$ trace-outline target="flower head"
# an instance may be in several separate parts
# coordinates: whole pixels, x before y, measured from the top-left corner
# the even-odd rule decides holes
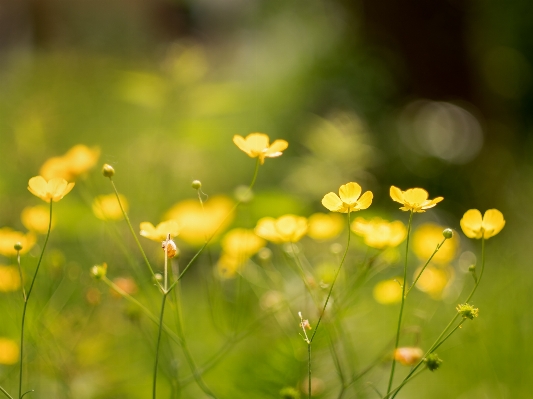
[[[468,319],[472,320],[479,315],[479,310],[478,308],[474,308],[474,306],[467,303],[463,303],[465,304],[459,304],[456,308],[457,312],[465,319],[469,318]]]
[[[389,222],[378,217],[372,219],[368,221],[358,216],[351,224],[351,230],[364,238],[365,244],[373,248],[381,249],[385,247],[395,247],[401,243],[406,238],[407,230],[404,224],[400,221]]]
[[[239,135],[233,136],[233,141],[237,146],[240,149],[252,158],[258,157],[262,165],[264,162],[265,158],[272,158],[281,156],[283,151],[288,147],[288,142],[284,140],[275,140],[270,146],[268,135],[261,133],[251,133],[245,138]]]
[[[0,292],[4,292],[17,291],[20,287],[21,283],[20,276],[19,272],[17,268],[13,266],[6,266],[0,265]]]
[[[159,223],[155,228],[151,223],[147,222],[142,222],[140,225],[140,235],[145,237],[154,241],[163,241],[167,239],[167,235],[169,234],[173,237],[176,237],[179,233],[179,227],[177,223],[173,220],[169,220]]]
[[[421,291],[424,292],[436,300],[440,300],[446,293],[446,289],[454,279],[454,269],[449,266],[442,266],[436,267],[429,264],[420,276],[416,284],[416,288]],[[422,265],[414,272],[414,278],[416,278],[422,270]]]
[[[92,209],[94,214],[98,219],[105,220],[121,220],[123,217],[123,213],[119,203],[118,202],[115,194],[110,194],[106,195],[101,195],[94,198],[92,205]],[[119,194],[119,198],[123,208],[127,213],[128,207],[128,203],[126,199],[123,195]]]
[[[329,210],[333,212],[338,212],[345,213],[357,211],[368,208],[372,204],[373,195],[371,191],[367,191],[361,195],[362,190],[360,185],[354,182],[350,182],[339,187],[339,196],[332,192],[325,195],[322,200],[322,204]]]
[[[480,211],[476,209],[471,209],[466,212],[460,222],[461,227],[465,235],[470,238],[480,239],[483,238],[487,239],[496,235],[503,229],[505,222],[503,215],[498,209],[488,209],[482,218]]]
[[[53,178],[48,181],[47,182],[43,176],[35,176],[30,179],[28,183],[28,190],[33,194],[46,202],[50,202],[51,201],[56,202],[60,200],[71,191],[75,183],[68,183],[64,178]]]
[[[0,364],[8,365],[12,365],[17,363],[19,359],[19,351],[20,353],[19,345],[13,340],[6,338],[0,337]]]
[[[332,239],[338,236],[341,232],[344,226],[344,221],[340,214],[332,213],[327,214],[323,213],[315,213],[308,218],[308,235],[312,238],[319,241]]]
[[[85,173],[95,166],[100,155],[100,149],[97,147],[90,148],[79,143],[67,151],[67,153],[62,156],[50,158],[44,163],[39,172],[44,178],[49,179],[59,177],[69,181],[75,180],[79,176]]]
[[[436,248],[444,239],[443,232],[444,227],[433,223],[426,223],[419,226],[415,231],[413,237],[413,251],[420,260],[427,260],[432,255]],[[433,256],[432,261],[434,263],[443,265],[449,263],[454,259],[459,248],[459,238],[457,234],[452,236],[452,238],[446,240],[437,253]]]
[[[266,217],[259,220],[254,231],[258,236],[274,243],[279,243],[298,242],[307,232],[307,219],[304,217],[288,214],[276,219],[270,217]]]
[[[403,191],[394,186],[391,186],[390,191],[390,195],[393,200],[404,205],[400,209],[404,211],[422,212],[435,206],[439,202],[443,200],[443,197],[438,197],[432,200],[427,199],[429,195],[427,191],[421,188],[413,188]]]
[[[380,282],[374,287],[373,292],[374,299],[379,303],[384,304],[391,304],[396,303],[401,301],[402,295],[402,291],[401,282],[399,282],[402,278],[393,279],[385,280]]]
[[[49,226],[49,222],[50,212],[47,206],[43,205],[36,205],[38,206],[24,208],[21,214],[21,220],[24,226],[29,230],[39,234],[46,234]],[[51,228],[53,228],[55,223],[53,217]]]

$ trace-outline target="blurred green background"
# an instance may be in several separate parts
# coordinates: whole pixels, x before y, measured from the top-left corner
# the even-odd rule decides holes
[[[118,190],[128,198],[133,226],[145,220],[156,224],[175,202],[197,196],[189,182],[200,178],[206,195],[232,194],[237,186],[249,184],[255,163],[232,144],[232,135],[262,132],[290,143],[282,158],[268,161],[261,167],[253,201],[240,209],[232,226],[252,228],[260,217],[293,213],[305,216],[322,209],[321,196],[351,180],[374,192],[374,202],[367,214],[408,221],[389,198],[388,187],[424,187],[431,195],[446,198],[435,209],[416,217],[415,224],[432,221],[459,231],[459,221],[466,209],[501,209],[508,224],[500,234],[487,242],[487,268],[474,304],[480,308],[480,318],[468,323],[438,353],[446,361],[438,372],[418,377],[398,398],[523,398],[531,396],[533,313],[529,306],[533,272],[529,252],[533,211],[532,121],[533,89],[533,4],[525,1],[494,2],[442,0],[374,1],[189,0],[116,0],[81,2],[62,0],[2,0],[0,10],[0,225],[24,231],[19,215],[23,208],[41,202],[26,191],[27,182],[48,158],[61,155],[78,143],[101,148],[100,164],[109,163],[115,167]],[[88,275],[91,265],[108,262],[110,278],[132,276],[140,290],[134,295],[156,314],[160,301],[124,221],[103,222],[95,218],[90,207],[95,196],[112,192],[108,181],[101,176],[98,167],[77,182],[75,190],[55,207],[57,220],[30,306],[25,385],[41,398],[146,398],[150,393],[156,328],[148,319]],[[260,323],[203,376],[219,398],[276,398],[283,387],[300,387],[306,376],[306,346],[298,334],[297,307],[272,315],[258,305],[266,289],[250,277],[221,281],[212,272],[220,247],[215,243],[183,280],[184,329],[196,362],[203,365],[232,334],[257,319]],[[342,311],[333,335],[342,333],[345,368],[354,371],[365,369],[393,337],[398,307],[377,304],[371,296],[374,283],[398,275],[398,268],[382,272],[357,291],[349,282],[365,250],[360,243],[354,246],[337,290],[350,298],[350,308]],[[177,344],[165,339],[161,364],[160,397],[202,398],[207,396],[187,377],[191,373]],[[422,347],[430,345],[454,312],[457,296],[438,301],[417,292],[405,325],[419,327]],[[324,329],[317,337],[314,373],[325,389],[315,397],[337,398],[339,385]],[[18,340],[22,302],[19,293],[0,293],[0,336]],[[383,362],[347,390],[344,397],[377,398],[369,383],[384,391],[391,362]],[[301,245],[311,250],[311,263],[336,262],[327,242],[316,246],[306,237]],[[18,382],[18,365],[0,365],[0,385],[14,393]],[[297,285],[297,274],[285,265],[283,253],[272,246],[278,269]],[[30,272],[34,268],[43,238],[22,260]],[[480,245],[461,236],[461,254],[469,250],[480,257]],[[154,263],[160,260],[158,244],[142,241]],[[178,240],[184,265],[195,249]],[[456,260],[458,281],[470,285]],[[2,265],[13,264],[14,258],[2,257]],[[182,389],[170,381],[188,381]],[[100,299],[88,301],[88,292]]]

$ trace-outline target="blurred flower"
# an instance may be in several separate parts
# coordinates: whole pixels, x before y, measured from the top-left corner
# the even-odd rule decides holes
[[[223,196],[212,196],[203,205],[197,200],[190,199],[182,201],[174,205],[165,215],[166,220],[174,220],[180,228],[180,238],[186,242],[193,245],[198,245],[202,244],[211,236],[216,233],[218,235],[232,222],[234,215],[230,213],[233,207],[233,201],[227,197]]]
[[[100,149],[97,147],[90,148],[84,145],[80,144],[69,149],[65,155],[58,157],[54,157],[47,160],[40,169],[39,174],[46,179],[58,178],[62,178],[68,181],[72,181],[81,175],[87,172],[95,166],[98,161],[100,154]]]
[[[117,199],[115,194],[109,194],[107,195],[102,195],[95,197],[92,204],[92,208],[94,215],[98,218],[102,220],[119,220],[123,218],[123,213]],[[120,202],[126,213],[128,210],[128,201],[123,195],[119,194]]]
[[[134,294],[138,292],[138,287],[134,280],[130,277],[119,277],[112,280],[114,284],[120,288],[121,290],[130,295]],[[110,290],[111,294],[115,297],[120,298],[122,295],[117,292],[113,289]]]
[[[395,350],[394,355],[394,359],[403,365],[408,366],[413,366],[417,364],[422,358],[424,354],[421,348],[415,347],[400,347]]]
[[[503,215],[498,209],[488,209],[482,218],[480,211],[476,209],[471,209],[466,212],[460,222],[461,227],[465,235],[469,238],[481,239],[482,237],[486,239],[496,235],[503,229],[505,222]]]
[[[417,289],[430,295],[433,299],[438,300],[442,298],[443,292],[454,277],[454,269],[448,266],[443,268],[442,266],[437,268],[429,264],[425,269],[416,284]],[[423,266],[421,266],[414,272],[414,279],[419,274]]]
[[[339,192],[339,196],[332,192],[325,195],[322,200],[322,204],[329,210],[333,212],[337,212],[346,213],[366,209],[371,205],[373,197],[372,192],[368,191],[361,195],[362,190],[360,185],[354,182],[350,182],[340,186]]]
[[[261,133],[251,133],[245,138],[239,135],[233,136],[233,141],[237,146],[240,149],[252,158],[258,157],[262,165],[266,157],[271,158],[282,156],[282,151],[288,147],[288,142],[284,140],[276,140],[269,146],[269,139],[268,135]]]
[[[140,235],[145,237],[154,241],[162,241],[167,239],[168,233],[172,237],[178,236],[179,232],[179,227],[177,223],[173,220],[168,220],[158,224],[156,228],[150,222],[144,222],[140,223]]]
[[[365,218],[358,217],[351,223],[351,230],[355,233],[363,237],[365,244],[371,247],[379,249],[386,247],[396,247],[406,238],[407,230],[404,224],[400,221],[389,222],[378,217],[373,218],[369,221],[364,219]]]
[[[26,234],[21,232],[15,231],[8,227],[3,227],[5,228],[0,228],[0,254],[6,256],[15,256],[17,252],[14,247],[18,242],[22,245],[22,249],[20,250],[20,254],[27,253],[34,245],[36,240],[34,235],[30,232]]]
[[[258,221],[254,232],[259,236],[268,240],[274,243],[279,243],[298,242],[307,232],[307,221],[305,217],[288,214],[276,219],[269,217],[262,218]]]
[[[11,266],[0,266],[0,292],[7,292],[16,291],[20,288],[21,284],[19,271],[17,267]]]
[[[217,263],[216,267],[218,272],[219,276],[226,279],[235,277],[236,273],[242,266],[246,262],[247,258],[245,259],[232,255],[223,252]]]
[[[0,364],[8,365],[12,365],[17,363],[19,359],[19,345],[13,340],[6,338],[0,337]]]
[[[432,200],[428,200],[429,195],[427,191],[421,188],[414,188],[402,191],[398,188],[394,186],[391,186],[390,191],[390,195],[393,200],[400,203],[405,205],[399,209],[405,211],[422,212],[435,206],[439,202],[443,200],[443,197],[438,197]]]
[[[222,239],[221,245],[224,252],[228,254],[241,256],[245,257],[249,257],[255,254],[266,245],[265,240],[255,234],[253,230],[249,230],[240,228],[230,230]]]
[[[29,230],[39,234],[46,234],[48,230],[49,223],[50,211],[48,207],[41,205],[36,205],[38,206],[24,208],[21,214],[21,220],[24,226]],[[52,223],[51,228],[53,228],[55,224],[54,218],[52,218]]]
[[[90,305],[97,305],[100,303],[101,299],[101,293],[97,288],[91,287],[93,288],[89,288],[86,292],[85,298]]]
[[[439,225],[431,223],[427,223],[419,226],[414,233],[412,243],[413,251],[420,260],[427,260],[435,250],[438,244],[440,244],[443,240],[443,227]],[[446,240],[442,246],[432,259],[432,263],[442,264],[446,264],[450,262],[454,259],[459,247],[459,237],[455,234],[451,238]]]
[[[48,181],[41,176],[35,176],[30,179],[28,183],[28,190],[33,194],[46,202],[50,202],[51,201],[56,202],[60,200],[71,191],[75,184],[76,183],[68,183],[64,178],[53,178]]]
[[[342,231],[344,224],[343,218],[339,215],[335,213],[326,214],[324,213],[315,213],[308,218],[308,235],[315,240],[328,240],[337,237]]]
[[[374,299],[379,303],[384,304],[391,304],[396,303],[401,301],[402,294],[401,277],[396,279],[391,279],[382,281],[375,285],[373,292]]]

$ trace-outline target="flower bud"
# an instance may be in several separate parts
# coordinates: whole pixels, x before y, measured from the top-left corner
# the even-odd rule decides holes
[[[281,398],[284,399],[299,399],[301,398],[300,393],[299,391],[292,387],[286,387],[282,389],[281,388],[280,394]]]
[[[162,282],[163,280],[163,275],[160,273],[155,273],[154,278],[156,282]]]
[[[113,175],[114,177],[115,172],[114,168],[110,165],[108,164],[104,164],[102,170],[103,176],[111,178]]]
[[[101,265],[95,265],[92,267],[90,272],[93,277],[97,279],[101,279],[106,276],[107,270],[107,265],[105,262]]]
[[[475,265],[471,265],[468,267],[468,271],[472,273],[475,272],[476,268],[476,266]]]
[[[23,248],[22,243],[18,242],[17,241],[14,245],[14,249],[17,251],[21,251]]]
[[[201,189],[202,185],[201,181],[199,180],[194,180],[191,185],[193,189],[197,190]]]
[[[426,366],[430,371],[434,371],[438,369],[443,361],[440,359],[436,353],[431,353],[423,360],[426,364]]]
[[[449,228],[445,228],[447,229],[444,229],[442,235],[443,233],[444,238],[449,239],[451,239],[453,236],[453,230]]]
[[[463,304],[459,304],[456,308],[460,315],[465,319],[467,318],[472,320],[476,317],[478,317],[479,309],[475,308],[471,305],[467,303]]]
[[[178,255],[179,255],[179,251],[176,245],[172,239],[170,239],[170,235],[169,233],[169,238],[166,240],[162,242],[162,247],[164,251],[165,251],[168,258],[172,258]]]

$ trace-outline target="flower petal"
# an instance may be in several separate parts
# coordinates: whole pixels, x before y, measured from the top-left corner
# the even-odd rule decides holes
[[[267,151],[266,154],[267,157],[272,157],[272,154],[279,153],[280,153],[285,150],[288,146],[288,142],[284,140],[275,140],[270,146]]]
[[[152,223],[148,222],[144,222],[140,223],[140,230],[139,234],[147,238],[151,239],[155,236],[156,230]]]
[[[50,198],[47,194],[47,185],[48,187],[46,180],[41,176],[35,176],[30,179],[28,183],[28,189],[31,193],[47,202],[51,199]]]
[[[248,148],[250,152],[256,156],[260,153],[269,148],[269,138],[266,134],[260,133],[250,133],[246,138],[246,143]]]
[[[390,188],[390,195],[393,201],[403,204],[404,203],[403,194],[403,193],[398,187],[392,186]]]
[[[238,135],[234,135],[233,140],[234,143],[238,148],[246,153],[251,156],[251,154],[249,148],[249,147],[246,141],[242,136]]]
[[[367,191],[361,196],[357,202],[358,206],[357,205],[358,210],[362,209],[366,209],[371,205],[373,197],[373,193],[371,191]]]
[[[266,217],[259,220],[254,230],[256,235],[274,243],[278,243],[282,242],[281,238],[276,230],[275,220],[270,217]]]
[[[474,238],[478,239],[481,238],[482,216],[479,210],[475,209],[471,209],[466,212],[460,222],[460,225],[465,235],[470,238]]]
[[[429,195],[427,191],[421,188],[414,188],[406,190],[403,194],[403,197],[406,203],[411,204],[421,204],[427,201]]]
[[[343,203],[339,197],[334,193],[330,192],[323,197],[322,202],[323,206],[327,208],[329,210],[333,212],[339,212],[341,211],[343,207]]]
[[[485,232],[483,237],[487,239],[499,233],[503,229],[505,222],[503,215],[499,210],[495,209],[490,209],[485,212],[482,223],[483,228]]]
[[[339,194],[340,198],[343,202],[347,204],[352,205],[356,203],[360,195],[362,190],[360,185],[354,182],[350,182],[341,186],[339,190]]]

